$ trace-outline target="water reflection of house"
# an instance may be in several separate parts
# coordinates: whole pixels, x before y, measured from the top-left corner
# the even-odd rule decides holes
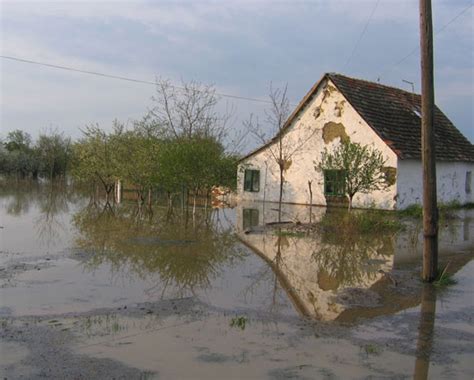
[[[395,312],[419,304],[419,298],[415,294],[403,296],[392,291],[394,286],[390,271],[417,261],[421,256],[421,245],[413,241],[421,238],[416,231],[416,237],[410,236],[413,232],[406,231],[396,235],[367,237],[363,236],[336,236],[329,234],[316,234],[301,237],[262,228],[263,221],[271,222],[276,212],[266,205],[267,209],[260,203],[248,203],[241,205],[237,210],[237,229],[240,240],[264,260],[272,269],[294,306],[302,315],[321,320],[331,320],[350,321],[361,316],[368,317]],[[472,252],[474,245],[472,238],[472,216],[465,215],[448,231],[441,230],[440,252],[447,255],[458,252]],[[297,220],[304,223],[309,214],[308,207],[285,205],[284,212],[287,220]],[[313,208],[313,220],[323,217],[326,208]]]

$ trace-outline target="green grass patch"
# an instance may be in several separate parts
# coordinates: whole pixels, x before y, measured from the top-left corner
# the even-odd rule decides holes
[[[274,232],[274,235],[282,237],[303,237],[307,235],[304,232],[298,231],[296,231],[282,230],[278,230]]]
[[[368,344],[363,347],[367,356],[370,355],[378,355],[381,353],[381,349],[375,345],[373,344]]]
[[[445,287],[457,284],[457,281],[458,280],[454,279],[453,275],[447,272],[448,267],[450,263],[448,263],[443,270],[437,277],[433,282],[433,285],[438,288],[445,288]]]
[[[245,329],[247,324],[249,321],[247,317],[243,316],[239,316],[231,319],[230,326],[231,327],[239,328],[242,330],[244,330]]]
[[[404,217],[408,217],[421,218],[422,216],[423,210],[421,205],[413,204],[402,210],[398,210],[397,213],[400,216]]]
[[[458,201],[454,200],[446,203],[438,203],[438,207],[439,215],[441,219],[448,219],[453,217],[452,211],[463,209],[474,209],[474,203],[470,202],[462,204]],[[413,204],[402,210],[398,210],[397,213],[399,216],[404,217],[422,218],[423,212],[422,206],[417,204]]]
[[[323,229],[339,233],[365,234],[398,232],[403,229],[403,225],[395,213],[380,211],[370,210],[368,211],[355,211],[326,214],[320,223],[320,225]]]

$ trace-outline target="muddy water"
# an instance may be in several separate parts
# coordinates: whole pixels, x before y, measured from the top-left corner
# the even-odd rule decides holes
[[[13,189],[3,187],[0,192],[0,375],[10,378],[191,378],[363,378],[368,377],[473,378],[474,370],[471,358],[474,352],[474,282],[473,271],[474,225],[472,212],[465,211],[443,223],[440,241],[441,260],[455,276],[457,284],[441,291],[419,283],[421,240],[419,226],[411,220],[402,233],[361,237],[288,234],[278,234],[261,226],[276,219],[275,205],[243,204],[234,209],[209,210],[199,209],[194,218],[190,211],[155,206],[151,211],[129,203],[111,207],[89,202],[89,198],[69,189],[32,186]],[[288,221],[306,222],[310,217],[306,207],[286,206],[283,213]],[[312,221],[328,216],[324,208],[312,208]]]

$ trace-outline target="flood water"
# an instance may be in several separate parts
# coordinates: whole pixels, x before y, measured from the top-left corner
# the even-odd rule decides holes
[[[440,263],[447,266],[457,283],[445,289],[424,285],[419,281],[422,242],[420,223],[415,220],[406,220],[404,231],[380,235],[349,236],[326,233],[281,233],[263,226],[276,220],[275,204],[240,204],[234,208],[198,208],[194,217],[191,209],[155,206],[150,210],[131,201],[106,207],[100,202],[93,203],[87,194],[55,185],[0,186],[0,375],[7,378],[155,378],[175,379],[393,378],[474,378],[474,328],[474,210],[462,210],[442,221],[440,235]],[[301,206],[284,206],[284,220],[304,223],[309,220],[309,208]],[[314,206],[311,217],[312,222],[339,215]]]

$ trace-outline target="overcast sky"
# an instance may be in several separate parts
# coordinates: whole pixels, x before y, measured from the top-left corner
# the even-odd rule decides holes
[[[275,86],[288,85],[288,93],[292,103],[297,103],[325,72],[337,72],[356,77],[411,90],[411,86],[401,80],[414,81],[416,93],[420,91],[419,50],[400,62],[419,45],[418,0],[325,0],[303,1],[207,1],[47,2],[1,1],[1,55],[152,81],[158,75],[174,82],[194,80],[215,85],[219,92],[254,98],[267,98],[270,81]],[[56,128],[75,138],[80,136],[80,128],[89,123],[97,123],[108,129],[115,118],[125,122],[142,117],[151,103],[154,86],[121,81],[23,63],[0,58],[1,88],[1,136],[14,129],[22,129],[34,136],[49,128]],[[435,35],[435,69],[436,103],[470,140],[474,141],[474,98],[473,13],[472,0],[433,0],[434,24],[435,31],[447,26]],[[262,114],[262,103],[232,100],[236,113],[235,129],[251,113]]]

